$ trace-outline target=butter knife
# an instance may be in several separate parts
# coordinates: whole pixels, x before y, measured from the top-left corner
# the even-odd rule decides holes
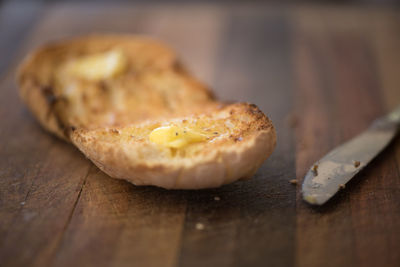
[[[400,119],[400,105],[394,111],[374,121],[367,130],[350,140],[334,149],[318,161],[314,163],[305,176],[302,188],[303,199],[307,202],[313,205],[321,205],[325,203],[342,188],[376,156],[386,147],[399,131]]]

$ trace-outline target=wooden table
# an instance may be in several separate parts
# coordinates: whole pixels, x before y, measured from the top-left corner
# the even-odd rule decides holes
[[[89,4],[24,6],[15,4],[4,7],[2,15],[0,51],[2,58],[0,96],[0,266],[7,266],[336,266],[400,266],[400,142],[399,138],[325,207],[312,208],[301,200],[300,187],[288,182],[295,177],[300,183],[309,166],[332,148],[363,130],[376,117],[388,111],[400,102],[400,12],[388,9],[300,6],[185,4],[99,5]],[[151,35],[168,43],[176,49],[193,73],[213,87],[220,99],[255,102],[270,116],[277,128],[278,144],[272,156],[250,181],[239,182],[216,189],[195,191],[169,191],[152,187],[136,187],[126,182],[112,179],[100,171],[75,148],[45,132],[18,99],[14,76],[15,66],[29,50],[49,40],[93,32],[119,32]],[[197,222],[204,225],[203,231],[196,228]]]

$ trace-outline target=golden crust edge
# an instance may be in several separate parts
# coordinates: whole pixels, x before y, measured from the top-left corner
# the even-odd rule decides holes
[[[107,168],[87,153],[75,143],[75,145],[97,165],[101,169],[114,178],[124,179],[136,185],[155,185],[170,189],[197,189],[213,187],[217,187],[254,174],[264,161],[272,152],[276,143],[276,133],[271,123],[271,128],[259,132],[252,138],[254,147],[243,152],[236,151],[222,154],[222,162],[215,157],[215,162],[211,161],[208,162],[204,161],[202,165],[196,164],[188,168],[175,169],[167,166],[161,173],[157,169],[155,177],[149,180],[138,178],[142,175],[136,173],[134,177],[122,177],[117,170]],[[22,99],[37,118],[42,126],[46,129],[64,140],[69,141],[69,133],[70,125],[65,125],[61,127],[59,122],[60,118],[57,118],[57,113],[51,111],[51,107],[48,100],[43,92],[43,86],[33,81],[25,83],[24,78],[22,74],[25,70],[39,54],[46,50],[46,46],[32,53],[21,65],[18,70],[17,81],[20,84],[19,89],[19,93]],[[202,83],[185,72],[184,76],[198,84],[203,85]],[[204,179],[206,173],[217,174],[211,179]],[[239,164],[228,164],[238,158],[243,158],[243,160],[238,160]],[[154,180],[157,177],[162,179],[162,182]],[[202,86],[197,87],[203,90]],[[196,181],[194,184],[189,181]],[[190,177],[184,179],[181,177]]]
[[[19,83],[18,90],[19,95],[22,100],[33,114],[43,128],[65,141],[70,142],[68,130],[69,126],[65,125],[61,122],[61,118],[57,117],[57,113],[53,111],[48,99],[47,98],[44,93],[42,87],[34,83],[27,84]]]
[[[146,42],[161,47],[170,53],[173,57],[176,66],[176,70],[185,79],[190,83],[193,90],[200,90],[204,92],[210,97],[210,101],[216,100],[214,94],[206,85],[196,78],[191,75],[178,59],[176,54],[170,47],[159,40],[145,36],[129,34],[92,34],[88,35],[78,36],[70,38],[61,39],[50,42],[35,49],[26,55],[22,63],[18,66],[15,79],[20,97],[42,126],[48,131],[67,142],[71,142],[70,137],[70,130],[73,126],[62,120],[59,114],[54,110],[49,101],[45,93],[43,87],[48,86],[44,84],[39,84],[39,81],[31,80],[24,75],[34,68],[35,62],[42,56],[50,52],[50,50],[57,48],[62,48],[70,46],[74,46],[78,43],[90,42],[97,39],[117,39],[118,42],[135,42],[133,41]]]
[[[164,164],[152,165],[138,159],[134,160],[116,150],[112,144],[104,144],[103,142],[91,141],[89,145],[82,142],[78,135],[72,134],[72,141],[91,161],[103,171],[114,178],[126,180],[136,185],[152,185],[162,187],[168,189],[194,189],[213,188],[236,181],[237,180],[252,177],[265,160],[270,156],[274,149],[276,144],[276,131],[270,120],[264,115],[266,119],[267,129],[258,130],[242,141],[234,144],[222,145],[218,151],[220,153],[213,153],[208,156],[194,160],[187,164],[187,161],[180,164],[171,162]]]

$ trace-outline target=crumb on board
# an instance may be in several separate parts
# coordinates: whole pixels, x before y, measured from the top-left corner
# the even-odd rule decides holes
[[[216,201],[220,201],[220,197],[219,196],[215,196],[214,199]]]
[[[318,176],[318,164],[314,164],[312,168],[312,172],[313,172],[315,176]]]
[[[339,189],[345,189],[345,184],[340,184],[339,187]]]
[[[200,223],[196,223],[196,226],[195,226],[197,230],[203,230],[204,228],[204,224]]]
[[[354,167],[357,168],[360,166],[360,161],[354,161]]]
[[[293,179],[289,181],[290,183],[295,185],[295,184],[299,183],[297,181],[297,179]]]

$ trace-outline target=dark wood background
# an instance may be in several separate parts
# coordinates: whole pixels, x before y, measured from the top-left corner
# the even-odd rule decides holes
[[[291,5],[235,3],[231,4],[195,3],[130,3],[116,4],[24,2],[13,1],[1,4],[0,16],[0,266],[300,266],[400,266],[400,142],[399,138],[325,207],[312,208],[301,200],[300,187],[289,183],[291,179],[301,180],[309,166],[332,148],[365,129],[374,118],[385,113],[400,103],[400,12],[390,7]],[[168,43],[175,48],[193,73],[213,87],[221,99],[255,102],[273,121],[278,131],[278,145],[273,155],[250,181],[239,182],[216,189],[195,191],[169,191],[152,187],[136,187],[126,182],[111,179],[100,171],[75,148],[43,131],[18,98],[14,77],[15,67],[27,51],[49,40],[94,32],[120,32],[151,35]],[[196,229],[197,222],[205,225],[203,230]]]

